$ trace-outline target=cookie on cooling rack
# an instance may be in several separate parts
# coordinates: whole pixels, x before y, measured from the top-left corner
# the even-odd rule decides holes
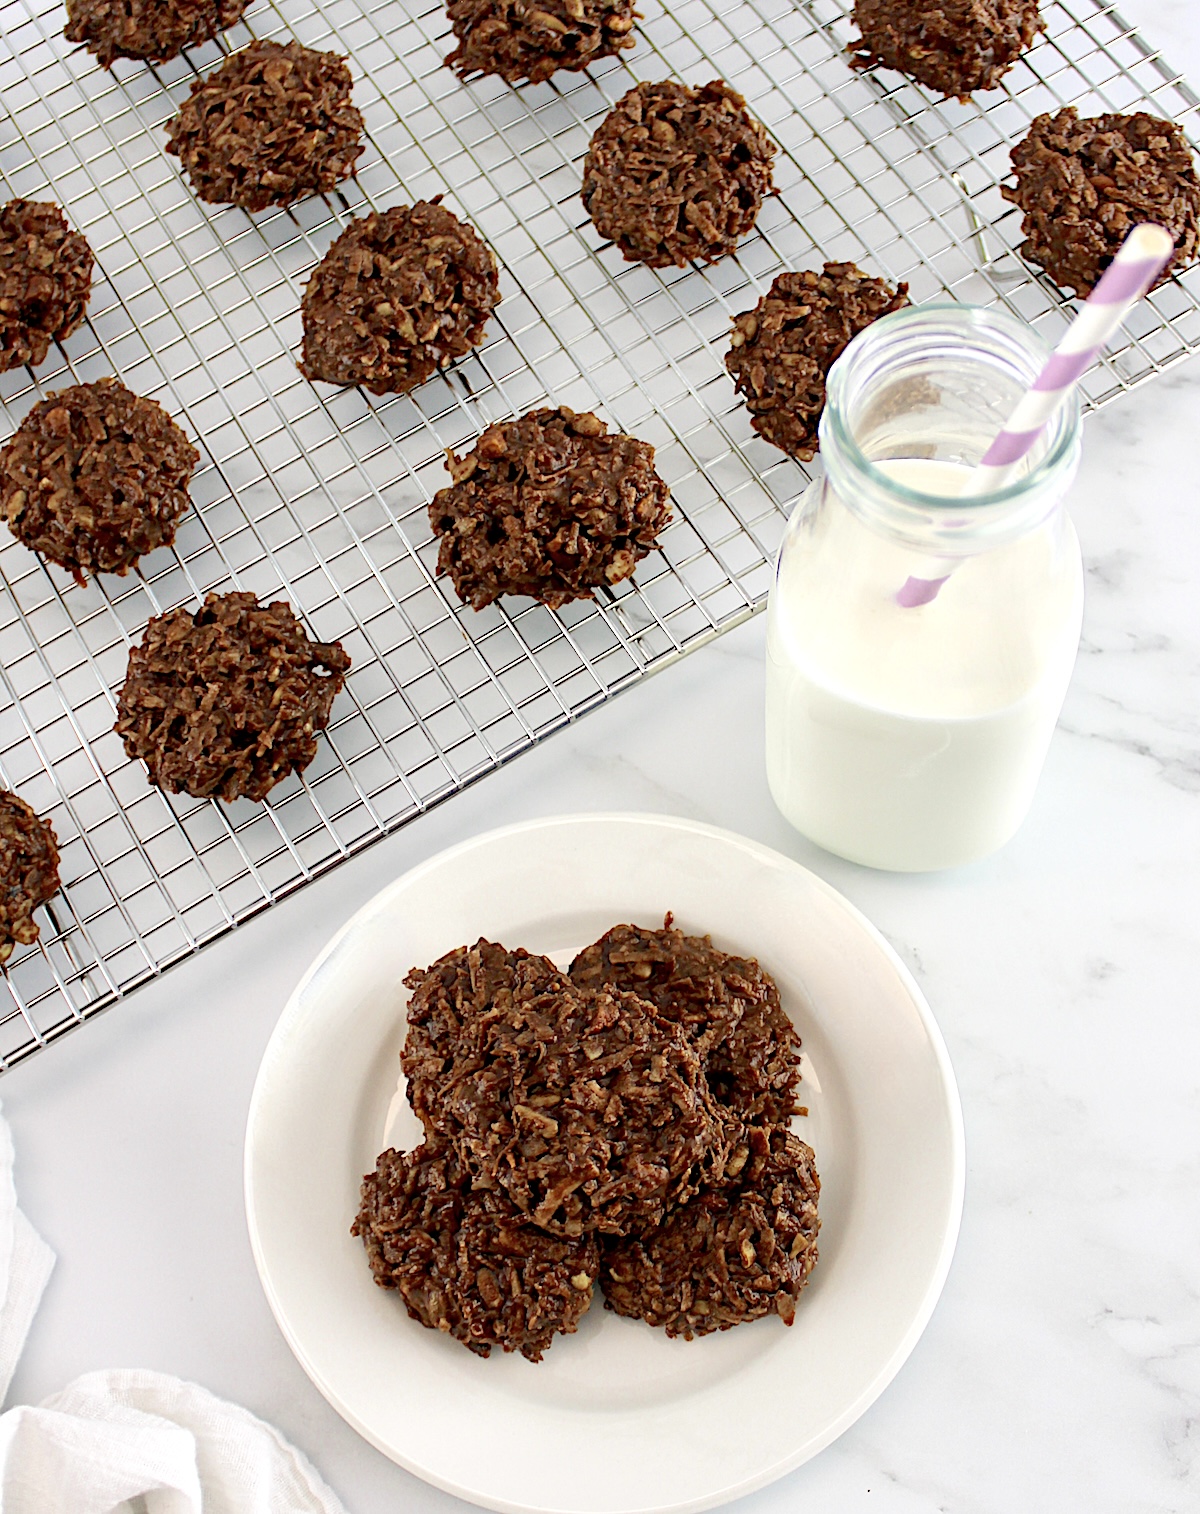
[[[118,697],[116,729],[130,757],[145,761],[150,782],[167,792],[232,801],[244,796],[259,801],[281,780],[307,766],[316,753],[316,734],[327,726],[333,701],[351,663],[340,643],[313,643],[285,601],[261,605],[251,593],[209,594],[199,611],[181,607],[149,620],[142,642],[130,651],[127,676]]]
[[[639,260],[653,267],[682,266],[693,260],[712,262],[733,252],[739,240],[753,227],[764,196],[773,191],[772,162],[776,149],[763,127],[748,114],[743,97],[719,79],[695,89],[672,81],[639,84],[619,100],[593,135],[583,167],[582,201],[598,232],[615,243],[628,260]]]
[[[175,58],[185,48],[201,45],[240,20],[250,0],[87,0],[85,0],[66,0],[67,22],[63,33],[69,41],[84,44],[104,68],[110,68],[117,57],[163,62]]]
[[[881,279],[869,277],[852,263],[827,263],[819,274],[808,270],[780,274],[754,309],[734,317],[726,365],[751,414],[751,424],[757,433],[795,458],[809,461],[818,449],[818,423],[824,407],[826,378],[833,364],[854,337],[881,316],[909,305],[906,283],[893,288]]]
[[[26,364],[35,366],[45,361],[51,342],[63,340],[80,326],[89,299],[94,258],[84,235],[71,230],[60,208],[56,204],[15,199],[0,207],[0,372]]]
[[[750,1129],[732,1162],[742,1164],[730,1184],[703,1191],[672,1211],[659,1227],[642,1236],[603,1240],[601,1281],[607,1308],[689,1339],[774,1313],[791,1325],[797,1300],[817,1260],[819,1182],[812,1150],[783,1127]]]
[[[942,95],[965,100],[973,91],[997,88],[1004,74],[1031,46],[1044,27],[1037,0],[856,0],[853,16],[862,38],[851,46],[853,68],[864,69],[880,66],[897,70]]]
[[[491,251],[474,230],[437,202],[421,202],[358,218],[337,238],[311,276],[302,301],[303,347],[300,369],[310,379],[342,384],[360,384],[375,393],[407,392],[476,347],[499,297],[497,265]]]
[[[655,469],[652,445],[608,428],[594,415],[559,407],[535,410],[517,419],[491,424],[465,456],[447,455],[453,483],[439,491],[429,507],[430,524],[440,539],[438,569],[450,577],[460,599],[479,610],[504,594],[530,596],[553,608],[624,580],[654,547],[671,514],[668,488]]]
[[[532,1225],[500,1188],[475,1184],[446,1143],[432,1141],[409,1153],[386,1150],[362,1183],[360,1208],[351,1233],[362,1237],[377,1284],[398,1290],[410,1316],[429,1328],[444,1331],[484,1358],[497,1346],[538,1362],[557,1334],[573,1333],[589,1306],[599,1265],[599,1249],[595,1236],[552,1236]]]
[[[719,951],[708,936],[688,936],[671,926],[670,916],[662,929],[648,929],[628,924],[616,925],[574,959],[569,974],[575,985],[593,990],[605,984],[636,994],[685,1030],[703,1065],[708,1084],[717,1102],[740,1120],[760,1124],[783,1124],[795,1111],[799,1083],[800,1039],[782,1006],[775,982],[757,961]]]
[[[458,46],[443,61],[463,78],[479,75],[497,75],[511,83],[542,83],[558,70],[579,71],[593,62],[634,46],[633,30],[636,14],[631,0],[487,0],[448,0],[447,12]]]
[[[32,913],[56,894],[60,888],[58,840],[50,823],[38,816],[31,806],[11,791],[0,790],[0,964],[7,962],[17,944],[28,945],[36,941],[41,933]]]
[[[352,78],[345,59],[337,54],[317,51],[292,41],[286,45],[257,40],[231,56],[211,74],[195,83],[178,113],[168,124],[166,150],[179,157],[199,199],[215,203],[232,202],[251,212],[289,204],[309,194],[328,193],[351,172],[362,149],[363,116],[351,102]]]
[[[72,572],[78,582],[101,571],[125,574],[143,555],[174,540],[176,524],[189,505],[188,484],[199,455],[180,427],[157,402],[136,395],[113,377],[55,392],[34,406],[0,454],[0,512],[12,531],[25,545]]]
[[[1090,293],[1131,229],[1140,222],[1152,222],[1165,227],[1176,240],[1175,252],[1154,287],[1196,259],[1200,237],[1200,181],[1189,145],[1179,125],[1144,112],[1080,118],[1074,106],[1037,116],[1025,138],[1010,152],[1017,182],[1015,187],[1002,186],[1002,194],[1023,211],[1021,256],[1042,267],[1056,283],[1080,296]]]

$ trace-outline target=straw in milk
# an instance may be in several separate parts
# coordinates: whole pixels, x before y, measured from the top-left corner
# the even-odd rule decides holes
[[[1019,476],[1021,466],[1044,429],[1084,373],[1107,344],[1131,308],[1148,290],[1172,255],[1175,241],[1163,227],[1142,223],[1130,233],[1030,389],[1020,399],[1004,428],[997,435],[957,497],[970,497],[1002,488]],[[895,596],[901,607],[914,608],[932,601],[949,576],[949,571],[937,578],[909,577]]]

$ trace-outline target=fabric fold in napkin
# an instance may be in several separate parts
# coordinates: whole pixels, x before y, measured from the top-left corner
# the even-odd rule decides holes
[[[6,1121],[0,1116],[0,1301],[0,1405],[4,1401],[33,1319],[55,1262],[54,1254],[17,1206],[14,1176],[14,1148],[10,1129]]]
[[[198,1386],[154,1371],[123,1369],[86,1374],[39,1406],[14,1408],[0,1417],[0,1509],[11,1514],[114,1514],[139,1497],[147,1514],[345,1514],[344,1507],[304,1457],[269,1424]]]
[[[270,1425],[199,1386],[157,1372],[124,1369],[88,1373],[36,1407],[17,1406],[0,1415],[0,1514],[345,1514],[344,1507],[305,1458]],[[18,1208],[13,1177],[13,1144],[8,1124],[0,1115],[0,1403],[5,1395],[56,1258]]]

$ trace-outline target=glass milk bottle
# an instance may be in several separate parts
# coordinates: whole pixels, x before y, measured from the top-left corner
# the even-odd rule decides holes
[[[1078,539],[1062,505],[1078,465],[1081,425],[1073,395],[1031,450],[1023,477],[992,493],[960,498],[956,494],[1050,354],[1033,330],[1002,314],[960,305],[909,308],[879,320],[854,340],[831,370],[819,435],[824,472],[799,501],[782,542],[768,607],[766,749],[769,786],[779,809],[796,828],[830,851],[872,867],[908,871],[949,867],[985,857],[1013,836],[1029,809],[1074,665],[1082,623],[1083,577]]]

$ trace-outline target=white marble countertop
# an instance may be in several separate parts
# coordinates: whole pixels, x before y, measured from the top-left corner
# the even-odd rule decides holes
[[[763,621],[754,621],[605,708],[238,932],[3,1079],[0,1094],[15,1134],[20,1202],[59,1258],[8,1402],[35,1402],[87,1369],[142,1365],[196,1380],[278,1424],[313,1460],[354,1514],[394,1508],[443,1513],[467,1507],[400,1471],[347,1428],[309,1383],[275,1327],[254,1272],[242,1210],[241,1153],[247,1103],[261,1053],[290,989],[325,938],[384,883],[447,845],[509,820],[583,809],[642,809],[691,816],[742,832],[797,858],[842,891],[879,926],[916,974],[943,1028],[962,1092],[969,1150],[962,1238],[939,1309],[910,1360],[874,1407],[818,1459],[736,1506],[750,1514],[801,1508],[814,1514],[995,1514],[1039,1510],[1115,1514],[1178,1514],[1200,1507],[1200,1088],[1200,705],[1199,496],[1195,451],[1200,369],[1194,362],[1091,420],[1072,508],[1089,570],[1083,649],[1032,815],[1014,841],[989,862],[941,876],[876,875],[826,855],[792,832],[772,807],[762,769]],[[1193,0],[1125,0],[1121,9],[1200,82],[1200,16]]]

